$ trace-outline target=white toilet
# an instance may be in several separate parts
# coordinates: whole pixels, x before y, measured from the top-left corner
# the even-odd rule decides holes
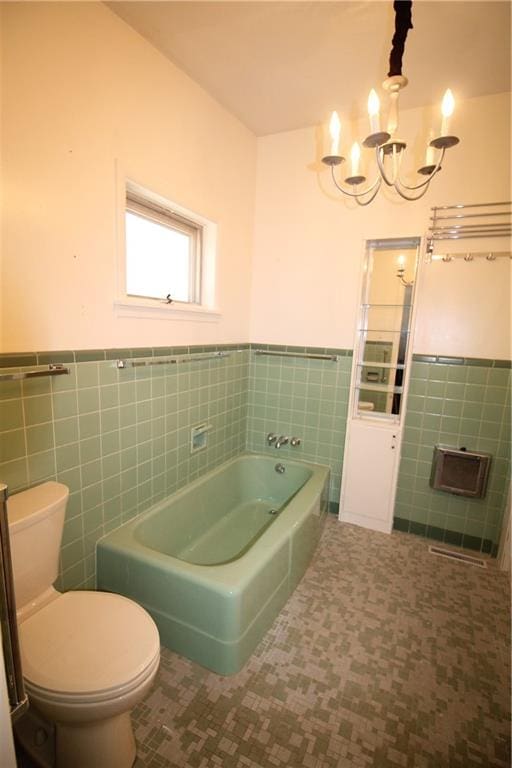
[[[92,591],[57,592],[52,585],[57,577],[60,546],[69,491],[66,486],[55,482],[46,483],[14,495],[8,500],[8,516],[23,672],[28,696],[35,708],[56,725],[56,768],[129,768],[135,760],[136,752],[129,712],[146,694],[157,672],[160,655],[159,635],[155,623],[144,609],[129,599],[115,594]]]

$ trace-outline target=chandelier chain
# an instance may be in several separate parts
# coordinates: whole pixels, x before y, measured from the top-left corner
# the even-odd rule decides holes
[[[408,30],[413,29],[412,18],[412,0],[395,0],[393,5],[395,13],[395,32],[392,41],[392,48],[390,53],[389,64],[390,68],[388,73],[388,77],[392,77],[398,75],[402,75],[402,62]]]

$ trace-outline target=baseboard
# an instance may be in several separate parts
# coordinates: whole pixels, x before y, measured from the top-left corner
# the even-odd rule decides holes
[[[469,535],[451,530],[412,521],[399,517],[395,517],[393,521],[393,529],[399,531],[409,533],[450,545],[457,546],[487,554],[496,557],[497,553],[497,546],[492,540]]]

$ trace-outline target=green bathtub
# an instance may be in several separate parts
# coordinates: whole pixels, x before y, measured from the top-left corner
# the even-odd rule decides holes
[[[255,454],[243,454],[218,467],[99,541],[97,548],[97,589],[116,592],[134,599],[148,610],[158,626],[163,645],[225,676],[240,670],[304,574],[319,540],[327,509],[328,467]],[[286,470],[279,474],[275,468],[279,462]]]

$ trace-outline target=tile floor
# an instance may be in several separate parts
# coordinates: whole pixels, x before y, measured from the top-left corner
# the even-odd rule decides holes
[[[315,768],[403,767],[410,768],[510,768],[510,692],[509,579],[494,567],[482,569],[430,555],[426,541],[400,532],[388,536],[341,523],[330,516],[319,548],[303,580],[243,670],[236,675],[225,679],[163,648],[161,667],[153,690],[133,714],[139,751],[136,768],[277,768],[284,766]]]

